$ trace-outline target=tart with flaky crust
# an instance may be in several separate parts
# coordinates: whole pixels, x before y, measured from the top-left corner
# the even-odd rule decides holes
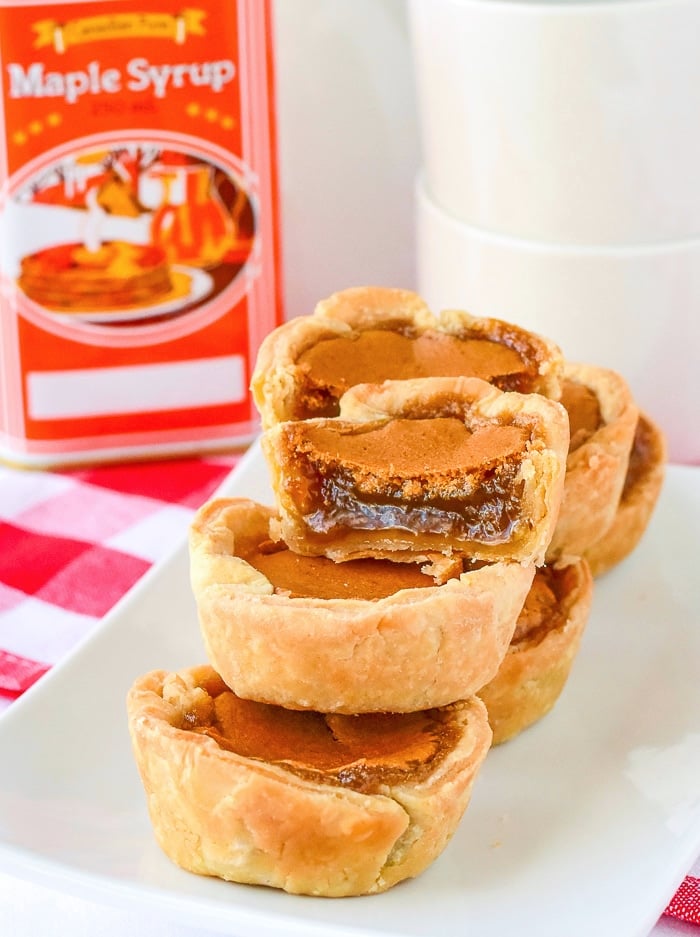
[[[438,706],[472,695],[494,676],[507,650],[520,611],[533,579],[534,567],[506,561],[487,565],[470,564],[457,557],[426,559],[427,565],[366,559],[339,564],[325,558],[298,555],[268,538],[274,510],[245,499],[212,499],[197,512],[190,531],[191,580],[208,660],[237,695],[294,709],[349,713],[380,711],[408,712]]]
[[[281,421],[337,416],[341,395],[356,384],[429,377],[467,376],[483,378],[503,390],[540,393],[557,400],[563,361],[559,347],[547,339],[502,320],[475,317],[464,311],[446,310],[435,316],[420,297],[408,290],[372,287],[359,287],[338,292],[318,304],[312,315],[294,318],[267,335],[260,347],[250,387],[265,428]]]
[[[556,520],[563,485],[569,434],[567,413],[560,404],[539,395],[504,392],[477,378],[427,378],[356,386],[342,396],[340,416],[278,423],[263,433],[262,442],[280,515],[277,536],[296,552],[343,561],[364,556],[391,557],[457,552],[486,561],[507,558],[526,563],[542,563]]]
[[[580,557],[611,525],[615,516],[625,480],[638,414],[638,410],[626,381],[617,372],[594,366],[566,362],[561,401],[569,415],[571,435],[563,494],[559,517],[547,554],[547,561],[566,561]]]
[[[667,454],[665,437],[660,428],[645,414],[640,414],[637,425],[622,493],[613,522],[601,538],[587,548],[584,554],[595,577],[602,575],[627,557],[638,545],[650,521],[663,484]]]
[[[512,641],[497,675],[477,694],[486,704],[493,733],[493,744],[504,742],[539,720],[552,709],[564,688],[579,648],[591,606],[593,591],[592,576],[586,560],[580,560],[570,565],[559,567],[543,567],[538,570],[519,617]]]
[[[334,716],[289,711],[236,698],[211,667],[202,666],[172,674],[157,670],[138,679],[128,694],[129,728],[156,838],[168,857],[187,870],[232,881],[277,887],[292,893],[335,897],[382,892],[403,879],[418,875],[440,854],[457,826],[468,803],[475,778],[489,748],[491,737],[484,704],[476,698],[420,713],[396,715]]]

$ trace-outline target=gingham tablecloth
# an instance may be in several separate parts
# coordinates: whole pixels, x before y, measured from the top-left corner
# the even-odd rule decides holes
[[[209,496],[236,463],[236,456],[217,458],[116,465],[58,472],[37,472],[0,467],[0,710],[6,707],[75,646],[158,559],[183,537],[194,510]]]
[[[73,649],[148,569],[182,539],[195,509],[210,496],[239,460],[236,455],[217,457],[111,465],[53,472],[18,470],[0,465],[0,714],[44,673]],[[700,925],[700,862],[671,899],[666,912],[653,935],[696,933],[691,924]],[[0,881],[0,922],[3,897],[16,902],[29,886],[3,891]],[[41,932],[25,913],[26,934]],[[19,915],[10,934],[21,933]],[[81,907],[82,921],[88,912]]]

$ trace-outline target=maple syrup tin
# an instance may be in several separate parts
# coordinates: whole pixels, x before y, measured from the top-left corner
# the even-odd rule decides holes
[[[0,369],[0,457],[20,465],[37,466],[214,450],[247,443],[257,431],[257,416],[247,387],[261,338],[282,321],[275,141],[271,11],[267,2],[205,0],[181,9],[161,0],[38,4],[0,1]]]

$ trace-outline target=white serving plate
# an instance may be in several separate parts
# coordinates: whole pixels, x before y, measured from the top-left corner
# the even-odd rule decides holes
[[[700,523],[700,470],[672,466],[653,521],[641,546],[629,559],[596,585],[592,614],[573,672],[556,708],[536,726],[489,754],[476,783],[471,804],[450,846],[422,876],[375,897],[330,900],[291,896],[266,888],[235,885],[195,876],[174,867],[155,845],[129,743],[124,698],[133,678],[149,669],[187,666],[205,660],[188,581],[187,553],[184,544],[145,577],[81,647],[10,707],[0,722],[0,868],[9,873],[99,901],[157,912],[167,919],[241,937],[389,937],[465,937],[497,937],[514,932],[542,937],[641,937],[648,934],[700,849],[700,580],[696,569]],[[221,490],[269,501],[268,481],[258,446],[254,446]]]

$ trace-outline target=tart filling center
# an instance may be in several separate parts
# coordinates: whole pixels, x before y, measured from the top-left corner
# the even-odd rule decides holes
[[[360,383],[378,383],[388,379],[394,380],[438,376],[462,376],[483,378],[504,390],[529,390],[529,384],[539,372],[537,362],[529,362],[518,351],[504,343],[484,338],[469,338],[431,331],[416,336],[389,329],[365,330],[352,337],[325,339],[303,352],[297,362],[305,371],[312,391],[325,392],[323,401],[307,400],[308,409],[298,417],[338,415],[338,398],[349,388]]]
[[[435,582],[431,575],[423,572],[417,563],[396,563],[386,560],[372,558],[352,560],[339,564],[324,557],[302,556],[291,551],[281,542],[267,541],[238,554],[272,583],[277,594],[285,594],[291,597],[311,597],[323,599],[352,599],[375,600],[387,597],[403,589],[421,588],[434,586]],[[459,575],[463,570],[460,562],[452,575]]]
[[[509,540],[522,522],[522,483],[517,480],[529,435],[523,426],[486,424],[470,429],[458,418],[437,417],[421,419],[396,419],[382,423],[348,424],[341,420],[336,424],[289,423],[286,427],[286,445],[295,452],[300,467],[289,482],[290,493],[309,529],[318,535],[331,534],[340,527],[364,530],[395,528],[422,533],[446,534],[493,543]]]
[[[315,712],[297,711],[239,698],[231,690],[223,689],[185,713],[180,728],[209,736],[222,748],[245,757],[282,767],[305,779],[344,786],[366,793],[378,792],[383,786],[409,781],[416,783],[428,778],[454,747],[458,739],[458,729],[449,719],[449,713],[433,710],[404,714],[323,715]]]

